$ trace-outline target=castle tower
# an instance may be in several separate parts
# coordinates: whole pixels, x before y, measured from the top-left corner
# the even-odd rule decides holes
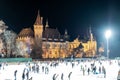
[[[38,40],[42,41],[42,37],[43,29],[43,23],[42,25],[43,18],[41,17],[40,16],[39,10],[38,13],[36,20],[34,24],[34,35],[36,40]]]
[[[40,16],[39,10],[38,13],[36,20],[34,24],[34,30],[35,44],[35,58],[41,58],[42,52],[42,39],[43,29],[43,25],[42,21],[43,23],[43,18],[41,17]]]

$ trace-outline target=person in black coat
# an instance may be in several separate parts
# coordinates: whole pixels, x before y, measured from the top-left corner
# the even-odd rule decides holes
[[[26,79],[25,78],[25,73],[23,72],[22,76],[22,80]]]
[[[55,79],[59,76],[55,74],[53,76],[53,80],[57,80]]]
[[[28,70],[26,74],[27,80],[29,79],[29,72]]]
[[[70,72],[68,76],[68,79],[70,80],[70,79],[72,72]]]
[[[15,80],[16,80],[17,69],[16,71],[15,69],[14,74]]]
[[[61,75],[61,80],[65,80],[63,79],[64,75],[63,72]]]

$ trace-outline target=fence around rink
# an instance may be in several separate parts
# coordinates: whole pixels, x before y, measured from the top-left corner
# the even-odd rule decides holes
[[[32,58],[0,58],[0,62],[25,62],[32,61]]]

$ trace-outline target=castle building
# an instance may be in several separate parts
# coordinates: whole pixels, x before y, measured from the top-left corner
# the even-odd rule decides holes
[[[36,56],[39,56],[38,59],[40,56],[41,54],[42,58],[64,58],[69,57],[73,55],[76,57],[83,57],[84,53],[85,55],[85,57],[94,57],[96,55],[97,49],[97,44],[96,40],[93,39],[93,35],[94,34],[90,33],[90,38],[87,42],[83,42],[78,39],[80,38],[76,38],[74,41],[70,42],[69,40],[69,36],[67,31],[66,29],[64,35],[61,35],[57,28],[55,29],[49,27],[48,22],[49,21],[46,21],[46,25],[44,27],[42,21],[43,20],[42,16],[41,18],[38,10],[38,14],[35,22],[33,26],[34,26],[33,30],[30,28],[26,28],[22,29],[22,30],[18,35],[17,39],[16,40],[18,43],[21,42],[25,44],[25,45],[20,48],[22,49],[26,49],[27,51],[23,54],[25,54],[24,56],[30,57],[30,54],[36,54]],[[81,44],[84,47],[80,47]],[[31,52],[34,50],[35,50],[35,52]]]

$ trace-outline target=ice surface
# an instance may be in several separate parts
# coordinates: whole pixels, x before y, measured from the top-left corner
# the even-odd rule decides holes
[[[61,76],[62,72],[64,74],[63,78],[65,78],[62,80],[69,80],[68,78],[69,73],[72,72],[71,77],[71,79],[70,80],[117,80],[117,75],[120,68],[118,65],[117,61],[113,60],[112,59],[112,63],[111,65],[109,61],[102,61],[102,64],[100,65],[98,61],[96,62],[95,63],[95,64],[97,68],[97,72],[98,72],[98,68],[99,66],[104,66],[106,70],[106,77],[105,79],[103,74],[93,74],[91,71],[89,76],[87,73],[87,68],[90,67],[91,63],[93,63],[93,61],[91,62],[85,61],[87,62],[80,62],[79,65],[76,61],[76,63],[74,63],[75,65],[72,69],[72,67],[70,62],[69,61],[67,67],[65,62],[61,63],[58,63],[60,64],[56,67],[51,67],[50,65],[46,65],[45,63],[40,64],[40,62],[38,62],[39,68],[40,68],[39,73],[29,72],[29,78],[32,77],[34,78],[31,80],[53,80],[52,78],[55,73],[59,76],[55,79],[57,80],[61,80]],[[28,67],[25,64],[27,63],[22,63],[18,65],[19,64],[9,64],[8,62],[8,66],[5,66],[4,64],[4,70],[2,66],[1,68],[0,73],[0,80],[14,80],[14,71],[17,70],[18,70],[17,75],[17,80],[22,80],[22,74],[24,69]],[[49,68],[49,72],[50,73],[46,74],[43,72],[42,71],[42,66],[46,66]],[[84,66],[86,71],[85,70],[85,75],[83,75],[83,71],[81,69],[81,65]],[[30,63],[31,66],[35,64],[34,63]],[[85,66],[86,64],[86,68]]]

